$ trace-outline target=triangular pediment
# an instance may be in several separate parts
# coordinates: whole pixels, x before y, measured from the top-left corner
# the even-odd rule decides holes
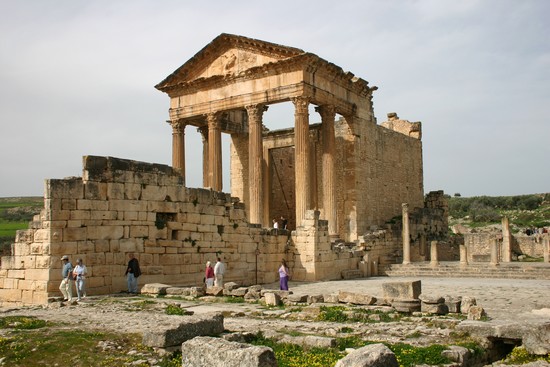
[[[304,54],[304,51],[296,48],[279,45],[272,43],[235,35],[225,34],[221,34],[168,77],[155,87],[161,90],[179,83],[189,83],[197,79],[208,78],[216,76],[226,76],[237,75],[242,73],[249,69],[284,60],[299,55]]]

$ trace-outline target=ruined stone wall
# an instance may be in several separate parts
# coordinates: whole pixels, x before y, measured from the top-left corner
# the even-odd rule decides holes
[[[81,257],[88,269],[87,286],[88,294],[102,294],[117,293],[126,289],[125,271],[129,252],[135,253],[140,263],[143,274],[138,283],[164,283],[174,285],[201,285],[206,261],[214,261],[219,255],[227,265],[226,281],[234,281],[243,285],[272,283],[278,280],[277,270],[283,257],[292,265],[294,280],[317,280],[340,279],[342,271],[357,266],[358,258],[349,254],[344,257],[331,250],[325,223],[310,213],[305,226],[291,236],[289,231],[275,231],[247,222],[244,206],[238,199],[224,193],[203,189],[186,188],[182,184],[182,177],[168,166],[104,157],[84,157],[83,177],[46,181],[44,209],[27,230],[19,231],[10,256],[2,257],[0,275],[0,303],[40,304],[48,302],[48,298],[61,295],[58,289],[61,278],[61,256],[68,255],[73,263]]]
[[[473,262],[489,262],[491,259],[491,245],[495,239],[498,241],[499,259],[501,259],[502,243],[502,235],[500,232],[496,233],[464,233],[464,242],[466,246],[468,261]],[[511,247],[512,255],[512,260],[516,260],[518,255],[526,255],[532,257],[542,258],[544,254],[544,250],[542,238],[537,238],[534,236],[516,235],[512,235]]]
[[[61,279],[61,255],[69,255],[73,264],[80,256],[88,269],[87,287],[89,294],[103,294],[117,292],[126,289],[125,271],[129,252],[134,252],[140,263],[143,275],[139,280],[140,284],[157,282],[179,285],[200,285],[206,260],[214,261],[219,254],[227,264],[226,280],[247,284],[277,281],[276,270],[286,249],[287,235],[274,235],[268,230],[247,223],[244,206],[226,194],[203,189],[191,189],[181,185],[182,178],[168,166],[156,165],[104,157],[85,157],[83,178],[46,181],[45,207],[40,217],[30,229],[19,233],[11,255],[2,258],[0,299],[6,302],[45,303],[49,297],[59,295],[58,285]]]
[[[426,261],[430,259],[430,243],[433,239],[438,241],[438,253],[440,261],[455,261],[459,259],[459,249],[457,243],[448,240],[447,223],[448,203],[442,191],[428,192],[423,207],[414,207],[409,213],[410,253],[412,262]],[[403,261],[402,216],[390,219],[384,226],[374,226],[362,236],[359,237],[359,242],[369,255],[370,261],[375,262],[383,272],[385,265],[400,263]]]

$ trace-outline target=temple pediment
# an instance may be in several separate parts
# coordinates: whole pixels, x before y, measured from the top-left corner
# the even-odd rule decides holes
[[[238,75],[249,69],[276,62],[306,53],[303,50],[245,37],[228,34],[221,34],[168,77],[155,87],[160,90],[178,84],[189,83],[195,80],[219,76],[227,76]]]

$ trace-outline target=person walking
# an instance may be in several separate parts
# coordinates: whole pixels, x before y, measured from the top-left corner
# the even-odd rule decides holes
[[[218,257],[214,268],[215,282],[215,286],[219,287],[223,287],[223,280],[226,269],[226,265],[222,262],[220,257]]]
[[[128,292],[132,294],[138,294],[138,277],[142,274],[140,269],[138,260],[135,258],[133,253],[129,253],[128,256],[130,260],[129,260],[127,268],[125,274],[127,277]]]
[[[77,261],[77,264],[73,270],[73,275],[75,280],[75,284],[77,293],[77,301],[81,301],[81,298],[86,298],[85,283],[85,277],[87,274],[87,269],[85,265],[84,266],[83,261],[80,257]]]
[[[211,265],[211,261],[207,261],[206,265],[205,274],[205,283],[207,288],[209,288],[213,286],[215,277],[214,270]]]
[[[285,259],[282,259],[280,268],[278,269],[280,280],[280,290],[288,290],[288,281],[290,276],[289,269],[288,267]]]
[[[72,266],[67,255],[63,255],[61,258],[63,265],[61,273],[62,275],[62,280],[59,288],[64,297],[64,301],[72,302]]]

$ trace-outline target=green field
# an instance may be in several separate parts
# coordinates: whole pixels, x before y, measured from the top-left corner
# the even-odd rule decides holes
[[[16,198],[0,198],[0,254],[4,253],[15,240],[16,230],[28,229],[29,223],[35,214],[39,213],[44,204],[44,199],[41,197],[20,197]]]

